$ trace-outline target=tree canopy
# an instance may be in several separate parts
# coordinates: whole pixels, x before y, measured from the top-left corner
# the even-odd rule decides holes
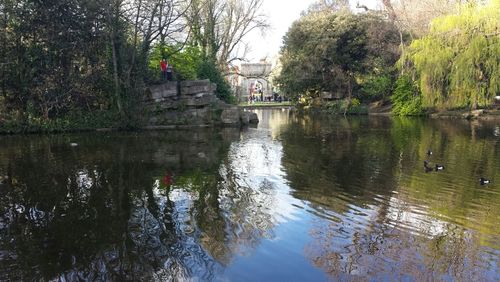
[[[495,96],[500,94],[500,0],[480,1],[416,1],[410,0],[398,1],[382,0],[385,12],[369,10],[366,6],[358,6],[365,10],[356,14],[352,12],[345,1],[319,1],[308,9],[290,28],[284,39],[284,44],[281,51],[281,71],[276,80],[282,91],[293,99],[300,97],[318,97],[321,92],[330,92],[335,97],[347,97],[348,104],[353,96],[365,102],[391,97],[395,114],[406,115],[422,114],[426,109],[447,109],[487,107],[493,105]]]
[[[321,91],[338,92],[350,94],[353,88],[359,86],[367,75],[383,72],[395,63],[399,55],[399,35],[395,26],[386,20],[379,13],[354,14],[345,9],[337,11],[327,10],[309,12],[293,24],[284,38],[284,45],[281,51],[282,70],[277,80],[282,90],[295,98],[299,95],[307,93],[317,93]]]
[[[141,92],[148,77],[147,67],[152,43],[167,38],[169,43],[175,43],[183,37],[176,35],[183,27],[179,19],[183,11],[180,4],[183,0],[107,0],[103,1],[87,0],[38,1],[30,0],[13,1],[5,0],[0,4],[1,36],[0,53],[3,59],[0,69],[1,94],[8,110],[17,111],[20,115],[37,116],[47,119],[64,115],[74,110],[81,111],[116,108],[123,118],[127,115],[126,111]]]
[[[429,33],[423,37],[412,42],[401,62],[404,68],[413,71],[422,95],[423,106],[429,108],[458,108],[469,107],[474,109],[480,106],[488,106],[494,102],[494,98],[500,91],[500,0],[492,0],[485,6],[469,4],[461,6],[459,13],[451,15],[439,17],[432,21]]]

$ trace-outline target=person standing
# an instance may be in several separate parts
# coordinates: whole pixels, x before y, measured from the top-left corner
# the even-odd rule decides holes
[[[172,65],[168,63],[168,60],[167,62],[166,73],[167,81],[172,81],[173,73],[173,67]]]
[[[161,75],[162,80],[165,80],[167,77],[167,63],[165,59],[163,59],[160,61]]]

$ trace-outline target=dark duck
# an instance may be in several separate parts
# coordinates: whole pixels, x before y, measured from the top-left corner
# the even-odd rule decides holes
[[[485,185],[491,183],[491,182],[490,180],[483,177],[479,178],[480,185]]]
[[[435,170],[437,171],[444,170],[445,167],[443,165],[437,164],[435,166]]]

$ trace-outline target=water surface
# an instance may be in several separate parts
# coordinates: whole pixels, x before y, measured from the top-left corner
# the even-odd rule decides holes
[[[500,125],[493,122],[446,121],[376,117],[330,118],[298,115],[285,110],[257,110],[261,122],[257,128],[123,133],[93,133],[41,136],[0,136],[0,176],[10,176],[6,184],[0,184],[0,280],[109,280],[280,281],[381,280],[426,281],[500,281]],[[445,171],[425,172],[423,160],[445,165]],[[482,175],[492,179],[493,184],[481,186],[478,180]]]

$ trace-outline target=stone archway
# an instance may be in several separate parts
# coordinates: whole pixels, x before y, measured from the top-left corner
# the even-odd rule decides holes
[[[272,85],[269,81],[269,76],[272,69],[272,65],[268,62],[262,61],[258,63],[250,63],[241,65],[241,73],[242,77],[241,86],[242,91],[239,98],[240,102],[244,102],[249,100],[250,96],[255,95],[256,85],[260,87],[256,90],[262,90],[262,98],[271,97],[272,95]],[[260,95],[260,92],[257,93]]]

